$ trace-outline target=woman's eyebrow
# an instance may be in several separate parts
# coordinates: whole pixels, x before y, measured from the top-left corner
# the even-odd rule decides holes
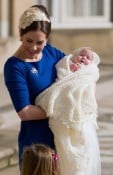
[[[30,38],[25,38],[28,40],[34,41]]]
[[[34,39],[29,38],[25,38],[28,40],[34,41],[32,40]],[[44,42],[44,40],[37,40],[39,41],[35,41],[38,42]]]
[[[37,43],[44,42],[44,40],[40,40],[38,41],[37,42]]]

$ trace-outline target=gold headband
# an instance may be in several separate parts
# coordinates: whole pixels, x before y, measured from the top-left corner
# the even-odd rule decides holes
[[[19,27],[20,29],[24,29],[30,25],[33,21],[46,21],[50,23],[50,21],[47,17],[44,12],[42,12],[39,8],[35,7],[31,7],[29,8],[22,14],[20,18]]]

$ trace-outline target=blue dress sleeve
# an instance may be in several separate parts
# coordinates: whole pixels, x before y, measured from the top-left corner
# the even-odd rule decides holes
[[[26,80],[25,67],[21,64],[15,63],[14,61],[8,60],[5,65],[4,68],[4,80],[8,90],[13,104],[17,112],[18,112],[24,107],[30,104],[28,88],[27,85]]]
[[[52,54],[54,59],[55,59],[55,63],[56,63],[65,56],[65,53],[60,50],[49,44],[47,44],[47,52],[48,50],[50,54],[51,52],[51,56]]]

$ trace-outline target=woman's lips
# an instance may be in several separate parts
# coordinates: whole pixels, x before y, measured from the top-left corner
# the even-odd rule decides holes
[[[31,54],[33,55],[38,52],[34,51],[27,51]]]
[[[32,51],[28,50],[28,52],[32,55],[39,53],[39,51],[37,49],[36,51]]]

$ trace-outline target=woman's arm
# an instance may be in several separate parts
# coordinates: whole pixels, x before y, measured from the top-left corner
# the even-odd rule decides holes
[[[46,114],[44,110],[38,106],[32,105],[31,106],[30,97],[28,86],[28,82],[26,80],[26,76],[27,76],[25,67],[23,63],[14,61],[12,60],[14,59],[10,60],[7,62],[4,68],[4,75],[5,83],[8,89],[11,99],[16,111],[19,116],[21,120],[35,120],[44,119],[46,118]]]
[[[39,106],[29,105],[25,107],[20,111],[18,113],[19,116],[22,121],[31,120],[35,120],[46,119],[47,118],[46,115],[45,111]]]

